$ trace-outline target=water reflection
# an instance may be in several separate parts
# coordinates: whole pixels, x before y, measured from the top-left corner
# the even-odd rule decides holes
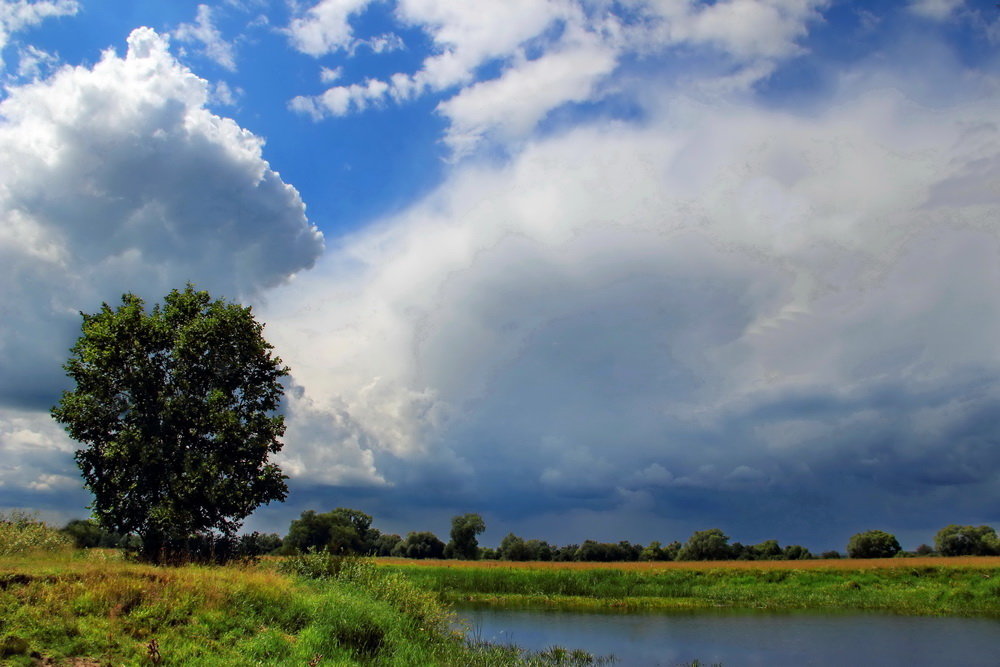
[[[820,613],[808,612],[772,613],[726,610],[688,612],[615,614],[528,610],[499,610],[479,608],[460,608],[458,614],[468,622],[474,636],[489,642],[512,643],[536,651],[555,645],[582,649],[597,655],[615,654],[619,665],[680,665],[694,661],[736,667],[745,665],[841,667],[847,665],[880,665],[933,666],[952,665],[994,667],[1000,664],[1000,619],[913,617],[868,613]]]

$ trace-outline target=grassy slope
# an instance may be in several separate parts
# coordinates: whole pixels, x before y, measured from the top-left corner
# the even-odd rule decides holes
[[[450,614],[435,598],[398,576],[361,564],[354,574],[332,581],[308,581],[279,574],[271,567],[153,567],[109,559],[98,551],[0,557],[0,665],[34,665],[41,657],[63,665],[150,665],[150,641],[155,640],[164,665],[305,665],[317,655],[323,656],[318,665],[522,665],[517,650],[494,647],[469,648],[449,627]],[[536,656],[531,664],[545,663]]]
[[[480,564],[476,563],[417,565],[382,560],[383,568],[402,574],[420,587],[434,592],[446,601],[512,606],[543,606],[573,608],[665,609],[669,608],[730,607],[773,609],[838,609],[877,610],[916,615],[963,615],[1000,616],[1000,558],[974,559],[890,559],[879,561],[809,561],[799,562],[664,564],[582,564]]]

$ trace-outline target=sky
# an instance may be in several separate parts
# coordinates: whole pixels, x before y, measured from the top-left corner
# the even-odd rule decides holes
[[[69,382],[61,369],[85,313],[132,291],[152,303],[187,282],[250,306],[289,368],[284,447],[277,460],[289,477],[289,500],[258,509],[245,527],[282,533],[304,509],[356,508],[387,532],[431,530],[446,539],[452,515],[478,511],[488,525],[480,543],[494,545],[508,532],[553,542],[685,540],[692,531],[717,527],[744,544],[770,539],[841,551],[852,533],[887,529],[912,549],[949,523],[1000,525],[1000,13],[994,1],[666,0],[0,0],[0,508],[28,508],[55,522],[86,516],[89,498],[72,457],[77,446],[47,414]]]

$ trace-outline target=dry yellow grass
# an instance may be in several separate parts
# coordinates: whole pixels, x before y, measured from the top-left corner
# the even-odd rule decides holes
[[[776,569],[787,570],[810,569],[863,570],[893,568],[938,567],[1000,568],[1000,556],[982,557],[928,557],[865,559],[839,559],[752,561],[710,561],[602,562],[522,562],[485,560],[477,561],[437,560],[433,559],[419,560],[383,557],[375,559],[379,564],[394,565],[457,568],[497,568],[551,570],[557,569],[574,570],[607,569],[643,571],[678,570],[746,569]]]

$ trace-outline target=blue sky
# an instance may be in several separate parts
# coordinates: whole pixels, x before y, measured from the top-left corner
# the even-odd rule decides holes
[[[301,510],[347,506],[370,512],[383,530],[447,532],[452,514],[480,511],[493,544],[509,531],[565,544],[587,539],[667,542],[713,526],[748,544],[772,537],[818,549],[841,548],[860,529],[887,528],[913,548],[947,523],[1000,523],[1000,310],[997,306],[1000,196],[1000,12],[994,3],[948,0],[867,3],[826,0],[483,0],[219,0],[211,2],[0,0],[0,280],[0,507],[28,507],[56,521],[84,515],[87,499],[71,457],[75,447],[46,413],[66,384],[60,366],[79,328],[78,315],[131,290],[153,300],[187,281],[252,305],[292,373],[282,465],[291,478],[289,500],[251,516],[247,527],[282,532]]]

